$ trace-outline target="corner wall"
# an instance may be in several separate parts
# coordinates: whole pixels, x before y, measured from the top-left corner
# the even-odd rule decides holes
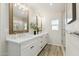
[[[8,23],[8,4],[4,3],[6,4],[2,3],[0,5],[0,55],[6,55],[6,49],[7,51],[6,44],[6,40],[5,42],[6,38],[6,37],[8,33],[8,25],[7,27]]]

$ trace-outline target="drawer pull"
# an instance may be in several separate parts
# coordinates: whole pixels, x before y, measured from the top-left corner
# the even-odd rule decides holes
[[[31,49],[35,47],[33,46],[29,48],[31,48]]]

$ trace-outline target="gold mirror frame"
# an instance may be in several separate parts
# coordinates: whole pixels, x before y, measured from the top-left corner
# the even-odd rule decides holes
[[[14,31],[13,28],[13,3],[9,3],[9,34],[11,34],[22,33],[29,32],[29,12],[28,10],[27,21],[27,30],[18,31]]]

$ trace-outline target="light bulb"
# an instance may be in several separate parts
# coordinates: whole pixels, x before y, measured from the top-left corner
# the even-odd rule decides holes
[[[16,7],[17,5],[15,2],[14,6]]]

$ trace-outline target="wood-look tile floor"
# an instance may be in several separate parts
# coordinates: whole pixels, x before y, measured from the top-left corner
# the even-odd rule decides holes
[[[62,50],[60,46],[50,45],[46,45],[44,49],[40,52],[38,56],[63,56],[63,54]]]

